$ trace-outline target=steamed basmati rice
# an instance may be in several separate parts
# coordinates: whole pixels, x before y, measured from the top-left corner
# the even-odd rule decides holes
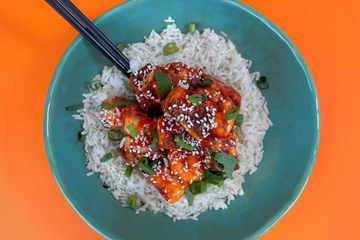
[[[121,96],[128,98],[134,98],[134,94],[127,91],[123,81],[126,77],[115,67],[104,67],[101,75],[94,76],[94,80],[100,80],[103,87],[99,90],[84,94],[84,109],[78,111],[74,118],[84,121],[82,134],[87,134],[85,146],[88,176],[98,172],[101,180],[116,199],[120,200],[123,206],[127,206],[127,200],[130,195],[135,194],[146,204],[136,210],[136,213],[147,210],[154,212],[161,212],[175,220],[190,219],[197,220],[200,213],[210,209],[226,209],[230,201],[234,200],[236,195],[245,195],[242,186],[245,173],[254,174],[263,156],[263,139],[267,129],[273,124],[268,117],[269,112],[264,98],[254,83],[260,76],[258,72],[250,74],[251,61],[245,59],[237,52],[233,43],[209,29],[205,29],[201,35],[197,30],[192,33],[182,34],[175,24],[171,24],[159,34],[153,30],[144,42],[131,44],[124,50],[124,54],[130,59],[131,71],[133,72],[138,70],[147,63],[163,66],[172,62],[182,62],[187,65],[202,68],[204,72],[224,82],[238,91],[242,97],[240,113],[245,117],[241,128],[235,127],[234,131],[237,137],[237,152],[241,167],[233,173],[234,179],[226,179],[221,189],[209,183],[205,192],[195,196],[193,205],[189,206],[186,195],[174,204],[169,204],[145,178],[138,168],[134,168],[130,178],[125,177],[126,164],[116,152],[119,142],[110,142],[107,136],[108,130],[102,127],[99,116],[101,103],[106,99]],[[173,55],[163,56],[162,49],[168,42],[175,42],[181,50]],[[104,163],[100,163],[100,157],[109,152],[113,153],[114,158]],[[170,17],[164,22],[171,22],[174,20]]]

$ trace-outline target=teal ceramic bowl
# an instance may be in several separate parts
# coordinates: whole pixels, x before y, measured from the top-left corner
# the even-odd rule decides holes
[[[239,2],[231,0],[184,0],[180,1],[156,0],[133,0],[121,4],[101,15],[94,22],[114,43],[121,42],[126,44],[140,41],[154,29],[159,32],[167,25],[162,21],[171,15],[183,32],[188,32],[188,24],[195,22],[198,30],[210,27],[217,32],[224,31],[244,57],[253,60],[251,71],[260,71],[268,80],[270,88],[262,92],[267,100],[271,119],[274,124],[268,131],[264,140],[265,150],[264,156],[258,170],[252,175],[246,175],[243,187],[246,194],[235,199],[226,210],[207,211],[199,216],[199,221],[186,220],[174,222],[160,213],[143,212],[137,215],[130,209],[122,207],[103,186],[97,175],[86,176],[85,160],[83,143],[77,141],[77,132],[82,128],[82,122],[74,120],[71,113],[65,111],[65,107],[79,103],[82,99],[81,94],[88,91],[86,85],[87,80],[100,73],[104,66],[111,65],[96,49],[80,36],[76,37],[64,53],[55,71],[47,94],[44,116],[44,139],[48,160],[54,177],[65,198],[77,213],[88,225],[105,238],[112,239],[155,239],[159,240],[194,239],[255,239],[262,235],[282,217],[296,201],[305,186],[314,164],[319,138],[319,110],[316,90],[308,68],[290,39],[278,28],[259,13]]]

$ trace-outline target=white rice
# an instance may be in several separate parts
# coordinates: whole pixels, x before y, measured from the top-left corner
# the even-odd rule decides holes
[[[99,119],[100,105],[106,99],[121,96],[132,99],[135,95],[127,91],[122,79],[127,79],[116,67],[104,67],[101,75],[94,76],[94,80],[100,80],[103,87],[99,90],[84,94],[84,109],[78,111],[78,115],[73,115],[75,119],[83,120],[83,134],[87,134],[85,144],[87,170],[91,171],[86,176],[98,173],[101,181],[109,187],[108,189],[116,199],[120,200],[123,206],[127,206],[127,200],[130,195],[135,194],[146,204],[135,211],[137,213],[147,210],[154,212],[162,212],[174,220],[172,221],[187,219],[197,220],[200,213],[210,209],[226,209],[236,195],[245,195],[242,186],[246,172],[254,173],[263,156],[263,139],[267,129],[273,124],[268,117],[267,103],[259,90],[254,84],[254,80],[258,80],[261,75],[257,72],[250,74],[249,69],[251,65],[251,61],[244,59],[236,50],[234,45],[230,40],[225,41],[224,37],[207,28],[202,34],[197,30],[193,33],[182,34],[175,24],[171,24],[159,34],[153,30],[144,42],[131,44],[124,50],[124,54],[130,59],[131,71],[135,71],[148,63],[163,66],[169,63],[179,61],[191,66],[202,68],[204,72],[224,82],[238,91],[242,97],[240,113],[244,115],[244,121],[241,128],[235,127],[234,131],[237,137],[237,152],[241,167],[233,173],[234,179],[226,179],[221,188],[208,184],[205,192],[195,196],[193,205],[189,206],[186,196],[184,196],[174,204],[169,204],[145,178],[138,168],[134,168],[130,178],[125,177],[126,164],[116,152],[119,142],[110,142],[107,136],[108,130],[103,128]],[[162,49],[168,43],[174,41],[181,50],[169,56],[163,56]],[[104,163],[100,163],[100,158],[107,152],[112,152],[114,158]],[[174,20],[170,17],[164,22],[171,22]]]

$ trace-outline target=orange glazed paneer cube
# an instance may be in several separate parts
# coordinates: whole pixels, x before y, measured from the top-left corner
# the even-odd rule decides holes
[[[181,180],[178,180],[177,177],[172,174],[170,170],[165,164],[162,160],[159,160],[157,164],[152,168],[156,171],[156,175],[150,175],[144,172],[143,173],[151,184],[153,185],[164,198],[168,202],[171,204],[179,200],[185,193],[185,188],[189,186],[189,183]]]
[[[173,174],[177,176],[180,180],[183,180],[191,183],[196,180],[200,179],[203,174],[203,167],[201,163],[201,161],[198,155],[194,155],[190,152],[175,151],[169,150],[167,152],[167,159],[171,170]]]

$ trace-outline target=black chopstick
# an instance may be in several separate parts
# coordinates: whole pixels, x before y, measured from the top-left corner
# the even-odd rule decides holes
[[[89,29],[84,27],[86,25],[76,19],[69,11],[60,3],[56,0],[44,0],[53,8],[66,20],[82,35],[95,47],[108,59],[120,70],[128,77],[130,77],[130,73],[128,73],[129,68],[129,60],[119,51],[122,56],[123,56],[122,60],[127,59],[123,62],[115,56],[117,55],[108,49],[105,44],[104,44],[98,39],[95,36]],[[112,43],[107,39],[108,43]],[[101,35],[106,38],[102,33]],[[97,30],[99,34],[99,32],[101,31]]]

